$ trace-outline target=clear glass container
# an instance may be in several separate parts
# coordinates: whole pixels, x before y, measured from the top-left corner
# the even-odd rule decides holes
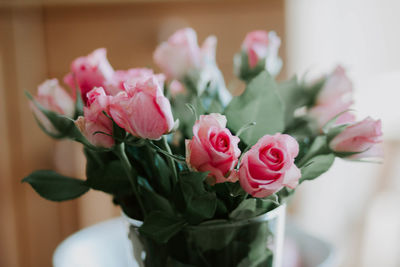
[[[179,233],[171,239],[165,244],[158,244],[152,240],[140,234],[138,230],[142,222],[126,217],[129,227],[129,237],[132,243],[133,255],[138,265],[142,267],[167,267],[171,266],[176,267],[204,266],[215,267],[259,267],[263,266],[282,267],[282,260],[286,207],[286,205],[282,205],[277,208],[262,215],[249,219],[232,221],[222,220],[216,220],[203,223],[197,226],[187,226]]]

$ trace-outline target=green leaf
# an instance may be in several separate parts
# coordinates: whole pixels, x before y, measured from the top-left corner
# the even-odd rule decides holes
[[[187,224],[183,218],[176,217],[160,211],[154,211],[147,215],[143,224],[139,229],[140,233],[154,240],[159,243],[165,243],[172,237],[180,231]]]
[[[168,214],[172,216],[174,215],[174,211],[169,201],[169,200],[158,194],[148,186],[142,186],[143,182],[142,184],[139,180],[139,185],[140,185],[139,189],[141,197],[142,200],[146,209],[146,210],[157,211],[161,211]],[[140,177],[142,181],[147,179]]]
[[[107,193],[114,194],[128,194],[132,192],[131,185],[122,165],[121,161],[116,158],[112,152],[98,152],[85,148],[84,152],[87,160],[86,169],[86,177],[87,175],[86,185],[96,190],[99,190]]]
[[[83,116],[83,109],[84,105],[81,94],[78,89],[78,91],[76,93],[75,110],[74,120],[75,118],[76,120],[79,116]]]
[[[161,190],[167,195],[168,195],[172,192],[171,178],[170,178],[172,174],[170,169],[168,165],[165,161],[160,155],[156,154],[154,156],[154,163],[157,170],[158,176],[153,178],[154,183],[157,183]]]
[[[26,182],[30,184],[35,191],[41,196],[46,199],[53,201],[63,201],[73,199],[78,197],[87,192],[90,188],[85,185],[84,181],[77,179],[61,175],[53,171],[49,170],[40,170],[32,173],[28,176],[23,179],[22,182]]]
[[[265,59],[260,60],[255,67],[251,68],[248,64],[248,56],[246,52],[242,51],[242,52],[235,55],[235,60],[240,62],[237,63],[238,64],[240,63],[240,69],[238,74],[240,79],[246,82],[250,81],[259,74],[263,71],[265,71]]]
[[[242,201],[246,198],[247,194],[240,185],[239,181],[235,183],[225,182],[227,183],[221,183],[215,184],[212,188],[216,192],[218,200],[217,213],[223,217],[227,217],[228,213],[235,209]],[[225,205],[225,210],[224,208]]]
[[[327,136],[319,136],[315,138],[315,139],[311,145],[311,146],[305,155],[301,159],[298,164],[296,163],[299,167],[303,167],[310,159],[318,155],[330,153],[330,150],[328,146],[327,140]]]
[[[149,182],[155,191],[159,192],[166,196],[170,195],[172,191],[171,177],[172,173],[171,170],[163,157],[151,149],[147,146],[138,147],[128,146],[127,149],[128,154],[134,159],[132,162],[133,167],[137,170],[140,175],[147,178]],[[155,145],[150,142],[147,143],[151,144],[160,149]]]
[[[287,129],[291,123],[292,125],[294,118],[294,114],[295,110],[307,104],[309,98],[305,91],[303,86],[299,83],[297,77],[295,77],[290,80],[282,82],[278,84],[278,89],[277,91],[285,107],[285,124]]]
[[[191,95],[187,96],[183,95],[177,95],[176,98],[172,100],[172,105],[174,118],[179,119],[180,123],[179,128],[185,135],[186,138],[191,138],[193,134],[192,131],[193,126],[196,120],[196,118],[190,110],[187,105],[187,103],[191,105],[195,110],[197,114],[205,114],[205,109],[202,103],[200,98],[195,95]]]
[[[277,206],[276,200],[276,196],[275,196],[271,198],[252,198],[246,199],[240,203],[238,207],[229,214],[229,218],[236,220],[245,219],[251,218],[265,213],[273,208]]]
[[[267,134],[275,134],[275,133],[284,131],[284,106],[276,92],[276,85],[271,76],[265,71],[264,71],[251,81],[242,95],[234,97],[226,109],[225,112],[228,122],[228,128],[232,129],[236,133],[242,126],[252,122],[256,122],[255,126],[247,130],[241,137],[244,142],[249,145],[256,143],[259,138]]]
[[[309,107],[311,107],[315,105],[316,99],[319,93],[325,84],[326,82],[326,78],[322,78],[310,85],[306,86],[305,87],[304,89],[308,96],[308,100],[307,105]]]
[[[334,154],[327,154],[325,155],[319,155],[309,160],[301,170],[302,175],[300,179],[300,183],[306,180],[312,180],[316,178],[327,171],[332,165],[335,159],[335,158]]]
[[[186,205],[186,216],[188,221],[193,224],[197,224],[203,220],[212,218],[215,213],[217,205],[217,200],[215,192],[209,192],[205,190],[204,183],[207,173],[193,172],[189,172],[187,173],[181,173],[179,181],[179,187],[184,200]]]
[[[211,114],[212,113],[222,113],[223,111],[223,107],[221,103],[217,98],[213,98],[213,100],[212,100],[210,105],[207,111],[207,113]]]

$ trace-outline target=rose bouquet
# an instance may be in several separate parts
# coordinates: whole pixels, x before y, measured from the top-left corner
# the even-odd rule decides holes
[[[278,263],[270,242],[274,235],[269,221],[258,219],[283,206],[299,184],[316,178],[329,169],[335,158],[358,159],[381,156],[381,123],[370,118],[357,122],[349,109],[352,104],[352,85],[343,68],[339,66],[331,73],[312,83],[292,79],[278,83],[274,79],[283,64],[278,55],[280,40],[275,32],[253,31],[246,36],[240,52],[234,57],[235,74],[247,87],[241,95],[234,96],[228,91],[215,59],[216,38],[210,35],[199,48],[195,31],[187,27],[176,32],[154,51],[154,61],[163,73],[157,74],[146,68],[136,68],[125,70],[114,70],[107,59],[105,49],[98,49],[87,56],[77,58],[71,63],[71,72],[64,77],[64,81],[71,89],[71,94],[64,90],[56,79],[48,80],[39,86],[37,96],[28,95],[33,113],[41,129],[53,138],[67,138],[82,143],[87,162],[85,180],[67,177],[50,170],[35,171],[24,179],[44,198],[54,201],[63,201],[79,197],[90,189],[99,190],[112,195],[114,203],[122,208],[124,214],[138,224],[131,226],[131,236],[136,248],[146,252],[140,257],[146,266],[271,266]]]

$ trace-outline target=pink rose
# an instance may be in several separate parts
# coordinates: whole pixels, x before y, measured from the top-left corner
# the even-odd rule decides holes
[[[144,68],[131,68],[133,69],[123,70],[118,70],[113,73],[112,78],[106,81],[105,84],[105,90],[108,95],[113,95],[113,96],[119,93],[120,92],[125,90],[125,88],[124,84],[127,82],[133,83],[138,80],[151,76],[154,74],[152,69]]]
[[[73,118],[75,111],[75,104],[73,99],[59,84],[58,79],[49,79],[44,82],[38,86],[38,92],[35,100],[45,108],[49,110],[68,117]],[[57,134],[59,133],[55,128],[47,117],[31,102],[30,106],[36,117],[42,126],[50,133]]]
[[[72,88],[76,88],[76,84],[79,86],[84,103],[86,103],[86,94],[90,91],[95,87],[104,87],[106,82],[112,78],[114,71],[112,67],[108,61],[106,55],[106,48],[101,48],[94,51],[90,54],[88,56],[80,57],[74,60],[71,65],[71,73],[67,74],[64,78],[64,82]]]
[[[347,127],[340,133],[332,139],[330,143],[330,147],[333,151],[340,152],[361,152],[350,157],[354,159],[369,157],[379,157],[383,156],[382,140],[381,121],[379,120],[374,120],[368,117],[360,122],[354,123]]]
[[[345,101],[339,100],[341,101],[332,101],[332,103],[326,104],[317,105],[309,110],[309,115],[313,117],[316,120],[318,128],[321,130],[326,124],[336,116],[341,113],[343,113],[336,119],[335,124],[337,125],[354,122],[355,118],[354,114],[350,112],[343,112],[350,108],[354,101]]]
[[[202,172],[209,172],[209,178],[213,177],[215,179],[215,183],[229,182],[233,182],[237,181],[237,175],[234,169],[235,166],[241,153],[238,147],[239,139],[238,137],[232,135],[230,131],[226,128],[226,116],[214,113],[209,115],[201,115],[200,118],[193,127],[193,136],[192,140],[186,140],[186,161],[190,168]],[[210,184],[214,184],[214,180],[210,180]]]
[[[106,95],[103,88],[100,87],[92,89],[87,95],[88,105],[84,107],[84,117],[80,116],[75,123],[82,133],[91,144],[95,146],[109,148],[114,145],[114,139],[108,135],[113,135],[113,123],[111,119],[106,116],[103,112],[104,111],[108,113],[111,97]],[[102,132],[107,134],[97,133],[97,132]]]
[[[240,183],[243,189],[254,197],[262,198],[271,195],[286,186],[293,189],[298,185],[298,181],[301,176],[301,173],[294,163],[294,159],[298,154],[299,150],[299,146],[296,140],[288,135],[278,133],[272,136],[268,134],[264,136],[247,152],[243,156],[240,164],[239,175]]]
[[[282,62],[278,55],[279,48],[281,43],[280,39],[274,31],[267,32],[262,30],[256,30],[248,33],[245,38],[242,44],[242,50],[247,53],[248,59],[248,64],[250,68],[256,67],[261,60],[265,60],[265,68],[273,75],[277,75],[281,68]]]
[[[174,125],[173,117],[169,100],[163,95],[163,88],[160,80],[164,76],[154,75],[144,79],[125,84],[126,90],[125,92],[121,92],[113,98],[110,108],[110,114],[116,123],[134,136],[148,139],[157,140],[161,138],[161,136],[171,131]]]
[[[309,113],[317,122],[319,128],[322,129],[322,127],[337,115],[349,109],[353,103],[352,94],[354,88],[343,67],[338,66],[334,71],[327,79],[317,96],[315,106],[310,109]],[[336,124],[341,124],[354,122],[355,118],[353,114],[349,112],[345,112],[336,119]]]
[[[317,104],[328,104],[335,100],[345,98],[351,99],[351,96],[353,92],[353,86],[351,81],[347,75],[345,69],[341,66],[337,66],[331,75],[329,75],[323,87],[319,93],[316,100]]]
[[[208,37],[205,41],[202,48],[200,48],[197,42],[197,36],[195,31],[190,28],[185,28],[180,30],[179,30],[169,37],[168,41],[159,45],[155,51],[153,57],[155,62],[170,79],[176,79],[180,80],[192,70],[200,70],[209,60],[215,60],[216,38],[212,36]]]

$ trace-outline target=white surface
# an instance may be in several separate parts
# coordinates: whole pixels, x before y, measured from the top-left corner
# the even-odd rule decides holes
[[[62,242],[57,248],[53,256],[53,267],[109,267],[128,266],[137,267],[138,265],[133,261],[130,242],[128,238],[128,228],[125,222],[122,218],[115,218],[84,229],[72,235]]]
[[[367,223],[365,229],[364,241],[362,249],[363,261],[361,266],[365,267],[383,266],[387,267],[396,267],[400,266],[400,256],[399,252],[400,242],[400,216],[398,212],[393,212],[399,210],[400,202],[400,196],[398,192],[386,192],[378,195],[369,210],[366,219]]]
[[[125,222],[122,218],[115,218],[84,229],[72,235],[62,242],[57,248],[53,256],[53,267],[128,267],[126,266],[139,267],[134,261],[132,255],[131,244],[127,235],[128,228]],[[289,225],[287,233],[298,245],[304,264],[302,267],[335,267],[336,266],[332,247],[328,244],[299,230],[295,227]]]

